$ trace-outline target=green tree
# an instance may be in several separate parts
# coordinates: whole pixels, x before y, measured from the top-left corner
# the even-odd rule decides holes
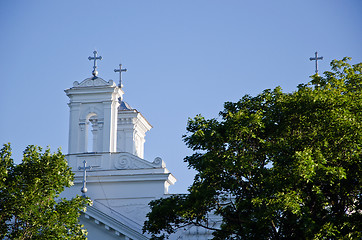
[[[211,229],[209,215],[218,215],[222,220],[220,226],[213,231],[214,239],[362,239],[361,181],[362,113],[362,63],[351,66],[347,63],[350,58],[331,61],[332,70],[325,72],[323,77],[314,74],[310,83],[299,85],[294,93],[283,93],[279,87],[273,90],[267,90],[255,97],[246,95],[236,103],[226,102],[219,119],[204,119],[201,115],[189,120],[187,128],[188,133],[184,138],[185,143],[196,153],[184,159],[197,173],[187,195],[176,195],[151,202],[151,211],[144,225],[144,231],[153,234],[155,239],[161,239],[176,230],[188,225],[195,225]]]
[[[86,239],[86,232],[78,222],[80,211],[84,209],[88,203],[88,199],[78,196],[70,200],[62,199],[58,199],[59,195],[64,189],[64,187],[71,187],[73,179],[73,174],[64,156],[60,151],[52,154],[49,148],[42,152],[40,147],[30,145],[25,150],[23,156],[23,160],[21,164],[15,165],[11,156],[11,149],[10,144],[5,144],[0,152],[1,161],[0,164],[0,239]]]

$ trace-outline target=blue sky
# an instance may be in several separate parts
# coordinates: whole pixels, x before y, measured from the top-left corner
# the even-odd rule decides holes
[[[362,62],[362,1],[357,0],[253,1],[190,0],[178,1],[165,0],[153,1],[140,0],[136,1],[112,0],[102,1],[90,0],[34,1],[18,0],[0,0],[0,62],[1,76],[0,99],[0,143],[12,142],[15,161],[20,162],[22,152],[28,144],[50,146],[54,151],[59,147],[67,154],[69,109],[67,105],[68,99],[63,90],[71,87],[74,81],[80,81],[91,76],[92,62],[87,59],[95,48],[104,59],[98,63],[99,78],[118,80],[118,75],[112,71],[121,62],[129,70],[123,74],[124,100],[143,114],[154,127],[146,136],[145,158],[151,161],[159,155],[179,182],[169,190],[174,193],[184,192],[192,182],[194,172],[188,169],[182,158],[192,153],[182,141],[188,118],[200,114],[208,118],[217,117],[225,101],[236,101],[246,94],[255,95],[266,89],[281,86],[285,92],[294,91],[299,83],[306,83],[314,72],[314,63],[309,61],[316,50],[325,59],[318,64],[320,72],[328,70],[330,61],[348,56],[353,58],[352,63]]]

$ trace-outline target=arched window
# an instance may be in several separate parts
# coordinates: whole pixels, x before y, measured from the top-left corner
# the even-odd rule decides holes
[[[86,125],[87,130],[86,133],[86,142],[87,152],[96,152],[97,150],[97,144],[98,126],[98,121],[97,116],[95,113],[91,113],[87,116]]]

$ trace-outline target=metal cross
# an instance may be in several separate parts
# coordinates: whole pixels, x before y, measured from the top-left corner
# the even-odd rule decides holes
[[[114,69],[114,72],[119,72],[120,77],[119,80],[120,78],[119,83],[119,87],[122,87],[122,72],[126,72],[128,70],[126,68],[122,69],[122,64],[119,64],[119,69]]]
[[[87,193],[86,182],[86,171],[92,169],[92,166],[88,166],[88,167],[86,166],[87,162],[85,159],[83,162],[83,167],[78,167],[79,170],[84,170],[83,173],[83,188],[82,186],[81,191],[83,194],[81,195],[85,196],[86,191]]]
[[[318,73],[318,60],[323,60],[323,57],[318,57],[318,52],[315,52],[315,57],[314,58],[312,57],[310,58],[310,62],[311,61],[315,60],[315,64],[316,70],[315,71],[317,75]]]
[[[95,49],[94,53],[93,51],[94,57],[90,57],[89,55],[88,60],[94,60],[94,64],[92,73],[95,78],[98,74],[96,62],[98,60],[102,60],[102,57],[101,56],[97,57],[98,52]]]

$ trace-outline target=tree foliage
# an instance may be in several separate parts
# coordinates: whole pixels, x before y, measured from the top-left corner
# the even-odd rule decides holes
[[[189,120],[187,128],[188,133],[183,139],[194,154],[185,158],[190,168],[196,169],[197,173],[187,195],[176,195],[150,202],[151,210],[143,230],[152,234],[155,239],[164,237],[187,225],[194,225],[212,229],[210,225],[210,215],[220,216],[222,223],[213,231],[214,239],[361,239],[362,222],[361,195],[362,103],[362,63],[351,66],[348,62],[349,58],[331,61],[332,70],[325,72],[323,77],[314,74],[309,84],[300,84],[294,93],[283,93],[279,87],[272,90],[266,90],[255,97],[247,95],[236,103],[226,102],[219,119],[206,119],[199,115]]]
[[[1,161],[0,164],[0,239],[86,239],[86,231],[82,229],[78,221],[80,211],[84,209],[88,202],[86,198],[78,196],[70,200],[62,199],[57,199],[65,187],[70,187],[73,183],[73,174],[64,157],[60,150],[52,155],[49,148],[42,153],[40,147],[30,145],[25,150],[23,156],[23,160],[21,164],[15,165],[11,156],[11,149],[10,144],[5,144],[0,152]]]

